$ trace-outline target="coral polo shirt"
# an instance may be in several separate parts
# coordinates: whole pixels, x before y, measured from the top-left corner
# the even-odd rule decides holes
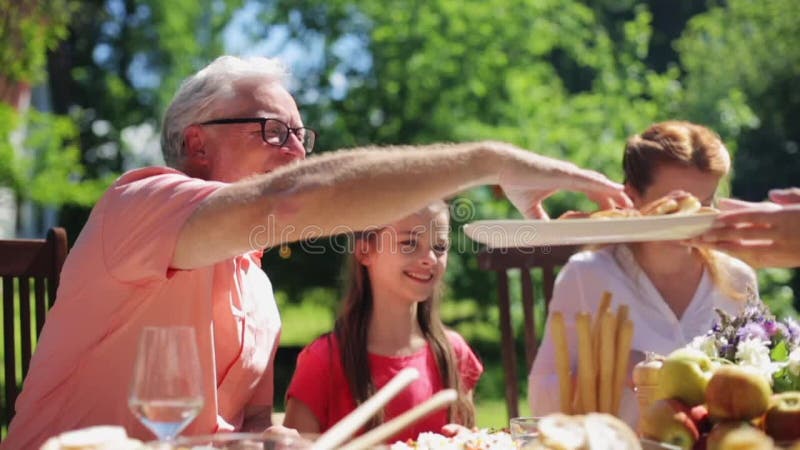
[[[194,327],[203,371],[204,407],[183,434],[208,433],[241,428],[245,407],[273,404],[273,376],[272,363],[279,339],[281,323],[269,280],[260,267],[261,251],[245,254],[194,270],[173,270],[170,265],[180,229],[200,203],[226,184],[195,179],[168,168],[152,167],[127,172],[99,200],[65,262],[55,305],[49,313],[21,393],[7,439],[0,444],[1,449],[37,449],[44,440],[63,431],[101,424],[124,425],[129,435],[148,441],[154,437],[128,409],[128,398],[138,340],[144,326],[185,325]]]

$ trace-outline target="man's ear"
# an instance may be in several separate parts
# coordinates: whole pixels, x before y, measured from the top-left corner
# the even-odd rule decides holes
[[[207,156],[205,146],[205,137],[201,127],[195,125],[191,125],[184,130],[184,147],[186,160],[192,165],[204,165],[203,162],[207,161]]]

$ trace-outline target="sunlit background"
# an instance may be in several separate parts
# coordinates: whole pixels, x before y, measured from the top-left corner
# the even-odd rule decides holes
[[[182,79],[223,53],[280,57],[293,69],[292,87],[306,124],[320,130],[318,146],[322,152],[366,144],[398,144],[485,139],[502,140],[604,172],[620,182],[623,140],[655,121],[674,118],[693,120],[716,129],[735,156],[734,171],[721,195],[761,201],[771,187],[800,186],[800,32],[797,0],[648,0],[427,0],[409,1],[349,0],[169,0],[0,0],[0,237],[41,237],[49,226],[65,226],[73,243],[97,198],[116,176],[128,169],[162,162],[158,138],[162,113]],[[478,269],[473,247],[452,250],[444,318],[475,346],[488,370],[475,393],[481,426],[505,424],[494,274]],[[264,266],[274,283],[284,319],[283,347],[294,350],[330,329],[338,301],[339,253],[309,252],[294,246],[266,252]],[[789,270],[760,271],[762,296],[778,316],[797,315],[800,276]],[[483,218],[518,217],[508,202],[489,187],[466,192],[461,199],[473,205],[470,215],[455,219],[453,233],[460,235],[463,222]],[[590,207],[583,197],[562,193],[548,202],[553,214],[569,208]],[[279,365],[278,392],[285,388],[293,364]]]

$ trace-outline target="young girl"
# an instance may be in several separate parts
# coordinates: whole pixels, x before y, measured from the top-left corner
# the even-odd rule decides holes
[[[632,364],[642,359],[646,351],[667,354],[709,330],[717,319],[716,307],[734,315],[744,307],[746,297],[757,297],[757,284],[754,271],[741,261],[719,252],[690,247],[674,240],[613,245],[573,255],[560,272],[549,307],[551,312],[562,311],[567,327],[570,355],[575,365],[577,346],[574,316],[579,310],[596,314],[604,290],[613,293],[611,308],[615,312],[619,305],[628,305],[634,328]],[[626,191],[637,209],[677,189],[692,193],[706,207],[713,202],[720,181],[730,170],[730,155],[718,136],[708,128],[688,122],[670,121],[655,124],[627,141],[623,159]],[[548,326],[529,377],[529,401],[534,415],[543,415],[560,409],[553,343]],[[635,426],[639,413],[633,392],[627,389],[622,396],[620,415],[628,424]]]
[[[287,393],[287,405],[284,425],[302,432],[322,433],[370,397],[403,368],[412,367],[419,369],[420,377],[386,405],[382,413],[369,424],[369,428],[386,421],[425,401],[441,389],[454,388],[459,392],[458,400],[447,409],[436,412],[407,428],[388,441],[415,439],[421,431],[440,432],[445,424],[454,423],[469,427],[474,426],[474,408],[470,396],[484,368],[461,336],[443,327],[438,309],[449,244],[449,218],[447,204],[438,202],[381,229],[362,233],[357,237],[341,312],[333,332],[314,340],[299,356],[295,372]]]

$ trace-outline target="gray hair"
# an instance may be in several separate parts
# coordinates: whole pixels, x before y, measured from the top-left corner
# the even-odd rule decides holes
[[[290,73],[285,65],[277,59],[258,57],[241,58],[233,56],[221,56],[192,76],[184,80],[164,114],[161,139],[162,152],[167,165],[180,170],[184,157],[184,130],[190,125],[210,119],[220,101],[233,98],[236,94],[235,86],[243,81],[256,78],[279,83],[285,87]]]

